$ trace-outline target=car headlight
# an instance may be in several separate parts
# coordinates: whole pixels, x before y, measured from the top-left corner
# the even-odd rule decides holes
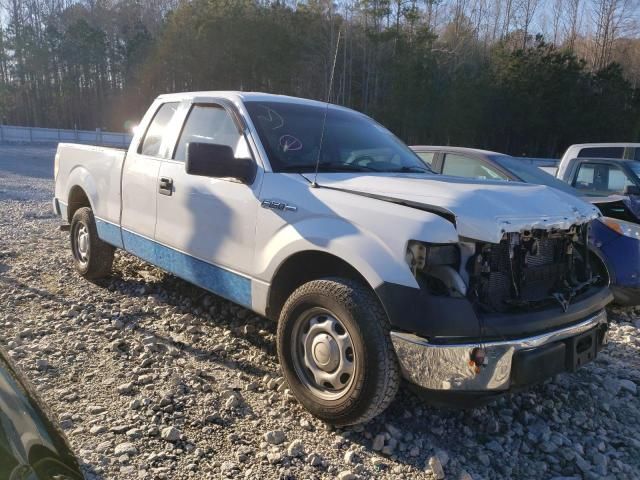
[[[442,265],[448,265],[457,268],[460,258],[458,246],[453,244],[438,245],[412,240],[408,242],[406,253],[406,260],[411,269],[414,274],[427,268]]]
[[[426,288],[431,294],[461,297],[466,295],[467,287],[459,273],[460,259],[460,250],[457,244],[432,244],[413,240],[408,242],[406,252],[406,261],[421,288]]]
[[[624,236],[640,240],[640,225],[633,223],[608,217],[600,217],[598,220],[617,233]]]

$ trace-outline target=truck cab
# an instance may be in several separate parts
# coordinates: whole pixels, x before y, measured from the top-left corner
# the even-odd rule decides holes
[[[636,160],[640,160],[640,143],[589,143],[585,144],[579,144],[571,145],[565,152],[560,162],[556,177],[563,179],[567,174],[567,170],[571,161],[575,159],[582,158],[617,159]]]
[[[354,110],[298,98],[248,92],[197,92],[159,96],[144,117],[128,151],[62,144],[56,154],[54,210],[70,223],[71,248],[77,271],[90,280],[110,275],[114,249],[120,248],[201,287],[278,322],[277,349],[284,376],[295,397],[314,415],[338,426],[366,421],[381,412],[392,401],[402,377],[430,392],[464,393],[473,397],[500,394],[535,383],[592,360],[606,341],[606,305],[611,299],[607,270],[587,246],[589,222],[600,215],[597,209],[575,197],[543,186],[436,176],[410,149],[377,122]]]

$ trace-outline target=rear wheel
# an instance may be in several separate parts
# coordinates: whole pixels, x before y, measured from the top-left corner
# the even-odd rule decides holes
[[[324,279],[310,282],[297,289],[286,302],[279,320],[277,340],[279,358],[284,375],[294,395],[311,413],[329,423],[340,426],[364,422],[382,412],[394,398],[400,381],[399,369],[389,334],[388,320],[377,299],[370,289],[355,281],[343,279]]]
[[[98,237],[95,219],[91,209],[87,207],[82,207],[75,212],[72,219],[70,231],[71,233],[71,247],[74,259],[74,263],[77,271],[85,278],[93,280],[108,276],[111,272],[113,261],[115,248],[104,242]]]

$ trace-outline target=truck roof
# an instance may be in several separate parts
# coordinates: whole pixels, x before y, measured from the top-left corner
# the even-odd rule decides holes
[[[577,160],[583,162],[583,161],[592,162],[603,162],[622,164],[635,162],[637,161],[632,159],[618,158],[596,157],[573,157],[568,160],[572,161]]]
[[[233,102],[242,101],[253,101],[276,102],[303,104],[319,106],[326,106],[326,102],[284,95],[255,92],[233,91],[197,91],[193,92],[184,92],[159,95],[157,99],[179,101],[197,99],[208,100],[206,99],[224,98]],[[331,104],[331,108],[336,108],[347,109],[337,105]]]
[[[597,147],[595,148],[602,147],[629,147],[640,148],[640,143],[624,142],[606,142],[602,143],[592,143],[574,144],[569,147],[570,148]]]

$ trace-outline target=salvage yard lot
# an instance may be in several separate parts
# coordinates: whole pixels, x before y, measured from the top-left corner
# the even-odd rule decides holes
[[[596,361],[572,375],[562,375],[535,389],[500,399],[488,406],[464,411],[430,408],[405,388],[385,414],[364,425],[345,429],[329,429],[297,405],[280,379],[275,350],[275,324],[125,254],[117,254],[113,278],[93,285],[73,272],[67,234],[58,230],[59,221],[51,212],[54,147],[0,145],[0,343],[21,367],[60,422],[89,478],[322,478],[349,477],[348,472],[361,478],[436,478],[440,463],[447,478],[513,478],[640,478],[640,310],[608,308],[612,321],[609,344]]]

